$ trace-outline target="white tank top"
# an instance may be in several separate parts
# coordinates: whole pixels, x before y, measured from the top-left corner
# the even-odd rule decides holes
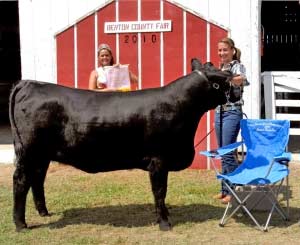
[[[105,74],[104,67],[101,66],[101,67],[96,68],[97,76],[97,88],[103,87],[99,85],[102,84],[107,84],[107,82]]]

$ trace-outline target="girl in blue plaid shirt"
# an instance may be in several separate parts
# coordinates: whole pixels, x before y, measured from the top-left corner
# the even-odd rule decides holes
[[[217,106],[215,113],[215,127],[217,139],[219,147],[227,145],[236,142],[240,127],[240,121],[243,116],[242,108],[243,102],[242,93],[243,95],[243,87],[249,84],[246,77],[246,70],[244,66],[240,61],[240,57],[241,53],[239,49],[235,47],[234,41],[227,37],[222,39],[218,43],[218,55],[220,58],[220,68],[223,70],[230,70],[234,76],[231,81],[231,89],[227,96],[227,101],[225,104]],[[230,152],[232,153],[225,154],[222,159],[222,174],[227,174],[235,170],[238,165],[238,163],[235,152]],[[220,193],[215,196],[216,199],[220,199],[223,204],[230,202],[232,197],[229,191],[222,182]]]

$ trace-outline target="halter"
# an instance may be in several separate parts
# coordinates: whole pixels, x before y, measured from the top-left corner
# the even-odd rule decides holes
[[[217,83],[213,83],[212,86],[214,89],[218,90],[220,87],[221,86]],[[197,70],[194,70],[194,72],[196,72],[202,77],[203,77],[207,78],[205,74],[204,75],[201,71]]]

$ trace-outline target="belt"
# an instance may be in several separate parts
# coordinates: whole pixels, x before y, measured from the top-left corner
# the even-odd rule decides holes
[[[217,106],[216,111],[218,113],[220,113],[221,106],[222,107],[222,111],[228,111],[237,110],[241,110],[242,106],[241,105],[237,105],[223,104],[225,105],[221,105]]]

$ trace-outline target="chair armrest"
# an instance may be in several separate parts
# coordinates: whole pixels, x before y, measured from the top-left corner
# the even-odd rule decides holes
[[[275,162],[279,162],[277,163],[284,165],[288,167],[289,160],[290,161],[292,158],[292,154],[289,152],[285,152],[280,155],[275,157],[274,156],[272,162],[266,175],[265,178],[267,178],[270,173],[273,166]]]
[[[239,146],[243,144],[243,141],[239,142],[238,142],[221,147],[220,148],[208,151],[200,151],[199,154],[204,155],[208,157],[215,158],[222,158],[220,157],[234,150],[239,147]]]
[[[288,162],[291,161],[292,157],[292,154],[289,152],[284,152],[284,153],[280,155],[273,158],[273,160],[280,163],[281,164],[288,165]]]

